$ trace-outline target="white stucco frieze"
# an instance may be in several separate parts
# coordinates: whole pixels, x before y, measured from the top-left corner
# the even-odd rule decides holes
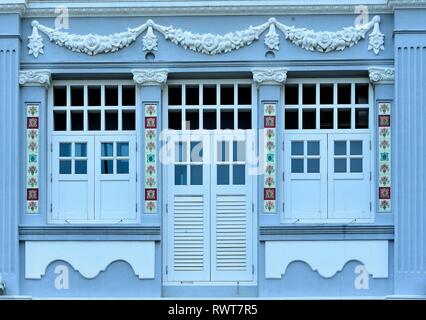
[[[22,86],[42,86],[49,87],[51,83],[51,74],[49,70],[25,70],[19,72],[19,84]]]
[[[368,32],[369,49],[377,55],[384,47],[384,34],[379,31],[380,17],[376,15],[371,21],[363,25],[346,27],[339,31],[334,32],[328,31],[316,31],[309,29],[285,25],[272,18],[263,24],[256,26],[250,26],[244,30],[236,31],[221,35],[207,33],[203,34],[195,33],[170,26],[165,26],[158,24],[151,20],[135,28],[130,28],[126,31],[107,35],[87,34],[81,35],[50,28],[35,21],[31,23],[33,30],[28,39],[29,54],[37,58],[39,54],[43,54],[43,40],[38,31],[48,36],[50,41],[72,51],[92,55],[114,52],[131,45],[140,35],[146,31],[143,41],[143,51],[158,51],[158,39],[154,31],[160,34],[167,40],[186,49],[196,52],[211,55],[227,53],[250,45],[259,39],[264,32],[268,30],[264,38],[264,44],[270,50],[279,50],[280,38],[277,30],[281,31],[285,39],[306,50],[322,52],[340,51],[353,46],[366,37]]]
[[[371,67],[369,68],[368,69],[370,82],[374,84],[377,83],[390,83],[394,82],[395,76],[395,69],[393,68],[375,67]]]
[[[133,75],[133,79],[137,85],[161,85],[165,84],[167,80],[168,70],[164,69],[135,69],[133,70],[132,71]]]

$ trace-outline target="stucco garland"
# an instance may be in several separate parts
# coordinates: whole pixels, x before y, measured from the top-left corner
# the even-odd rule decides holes
[[[287,26],[279,22],[275,18],[271,18],[265,23],[255,27],[251,26],[247,29],[228,33],[224,35],[217,35],[209,33],[203,34],[194,33],[170,26],[166,27],[158,24],[151,20],[135,28],[129,28],[124,32],[107,35],[88,34],[84,35],[75,34],[47,27],[36,21],[31,22],[33,28],[32,33],[28,38],[29,54],[37,58],[39,54],[43,54],[43,39],[40,35],[39,31],[47,35],[50,41],[59,46],[63,46],[72,51],[92,55],[114,52],[129,46],[143,33],[147,31],[142,41],[144,51],[158,51],[158,40],[154,30],[163,35],[165,39],[189,50],[210,55],[226,53],[248,46],[258,39],[267,29],[268,31],[264,38],[264,44],[270,50],[279,50],[280,37],[276,30],[280,30],[283,34],[285,39],[306,50],[322,52],[341,51],[356,44],[366,36],[367,32],[373,30],[368,37],[369,44],[368,49],[373,51],[377,55],[384,47],[384,34],[379,30],[380,16],[375,16],[371,21],[361,26],[353,26],[344,28],[338,32],[319,31],[291,26]]]

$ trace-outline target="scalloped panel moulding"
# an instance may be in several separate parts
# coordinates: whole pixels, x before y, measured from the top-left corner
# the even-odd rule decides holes
[[[105,271],[112,262],[119,261],[125,261],[132,267],[135,274],[140,279],[154,279],[155,265],[155,241],[27,241],[25,244],[25,279],[40,279],[45,275],[48,265],[55,261],[63,261],[68,263],[85,278],[90,279],[97,277],[101,271]]]
[[[358,261],[364,265],[370,275],[374,278],[388,278],[388,240],[348,240],[346,241],[265,241],[265,277],[268,279],[280,279],[285,273],[290,263],[297,261],[301,261],[306,263],[323,277],[328,278],[333,277],[337,272],[342,270],[347,263],[351,261]]]
[[[264,44],[270,50],[279,50],[280,36],[277,29],[284,35],[285,39],[306,50],[322,52],[340,51],[353,46],[368,35],[368,50],[372,50],[377,55],[384,47],[384,35],[379,29],[380,16],[374,16],[371,21],[363,25],[346,27],[336,32],[324,31],[316,31],[309,29],[285,25],[279,22],[274,18],[270,18],[266,23],[256,26],[251,26],[244,30],[230,32],[224,35],[217,35],[209,33],[203,34],[194,33],[170,26],[159,25],[150,19],[145,23],[135,28],[130,28],[126,31],[107,35],[87,34],[83,35],[75,34],[47,27],[34,20],[31,24],[33,29],[28,41],[29,54],[37,58],[39,54],[44,54],[44,46],[43,39],[39,32],[43,33],[48,36],[50,41],[72,51],[92,55],[114,52],[129,46],[142,34],[146,31],[142,41],[144,51],[158,51],[158,40],[154,30],[159,33],[167,40],[186,49],[201,53],[212,55],[230,52],[248,46],[259,39],[262,34],[268,30],[264,38]]]

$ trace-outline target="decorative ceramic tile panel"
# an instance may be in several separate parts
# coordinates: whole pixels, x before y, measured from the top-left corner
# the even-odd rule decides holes
[[[391,203],[391,104],[386,102],[387,103],[379,103],[378,108],[378,149],[379,159],[378,163],[379,167],[378,174],[378,194],[379,212],[391,212],[392,208]]]
[[[145,104],[145,142],[144,148],[145,160],[145,212],[150,213],[157,213],[158,197],[157,174],[157,104]]]
[[[39,105],[35,104],[28,104],[26,107],[26,157],[26,193],[27,213],[39,213]]]
[[[276,104],[270,103],[266,103],[264,106],[264,153],[265,157],[264,162],[265,167],[264,170],[264,208],[265,212],[272,213],[276,213]]]

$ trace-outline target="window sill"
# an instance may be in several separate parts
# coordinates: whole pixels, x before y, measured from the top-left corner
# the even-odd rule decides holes
[[[340,219],[336,218],[322,219],[305,219],[301,218],[301,219],[296,218],[292,219],[287,219],[285,218],[280,220],[280,223],[283,224],[297,225],[302,224],[322,224],[320,225],[327,224],[349,225],[356,224],[370,224],[375,222],[373,218],[344,218]]]

